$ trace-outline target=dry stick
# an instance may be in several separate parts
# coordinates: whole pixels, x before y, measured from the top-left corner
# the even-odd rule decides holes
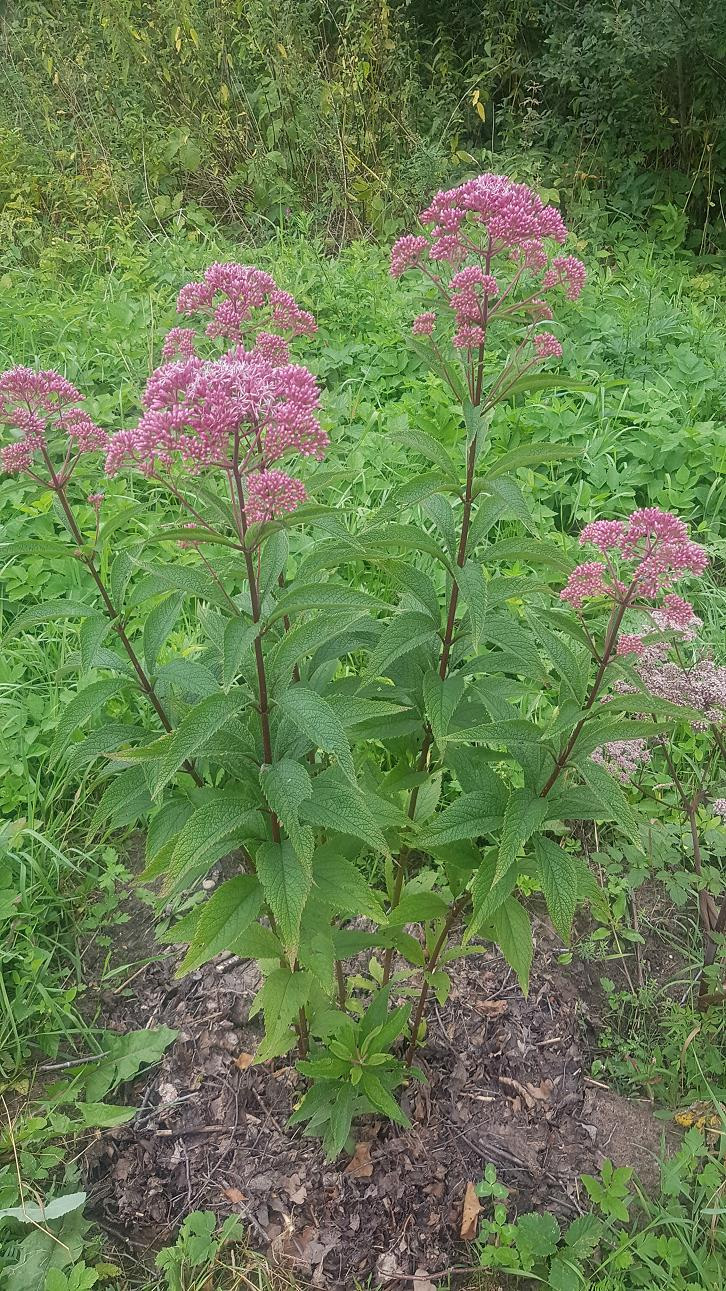
[[[172,725],[150,679],[144,669],[126,633],[121,615],[111,598],[95,563],[94,557],[83,550],[85,542],[65,493],[65,487],[57,477],[46,449],[42,451],[53,482],[54,490],[66,517],[73,537],[78,545],[79,556],[93,579],[103,602],[106,613],[136,673],[141,689],[153,707],[162,725],[168,734],[173,730]],[[200,788],[204,782],[190,761],[184,761],[184,768],[192,777]]]
[[[473,497],[473,481],[476,456],[476,440],[472,439],[467,458],[467,472],[460,538],[456,560],[457,567],[462,568],[466,561],[466,550],[471,520]],[[453,577],[449,601],[446,626],[442,644],[439,668],[439,677],[444,680],[447,674],[454,633],[459,590],[457,582]],[[411,852],[410,847],[404,846],[399,854],[395,883],[390,908],[395,909],[399,903]],[[427,727],[416,770],[422,774],[426,769],[433,739],[432,732]],[[383,986],[390,980],[394,952],[392,947],[385,952]],[[409,819],[413,820],[420,786],[415,784],[410,795],[407,813]]]

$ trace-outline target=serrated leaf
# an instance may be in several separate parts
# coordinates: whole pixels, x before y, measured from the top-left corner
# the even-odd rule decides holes
[[[72,600],[56,600],[34,605],[19,613],[3,634],[2,640],[6,641],[17,635],[28,628],[47,622],[54,622],[58,620],[94,617],[103,617],[100,611],[91,606]]]
[[[314,746],[335,757],[345,776],[355,785],[356,779],[350,745],[343,726],[327,701],[315,692],[300,685],[294,685],[277,700],[278,707],[311,742]]]
[[[115,556],[110,570],[109,581],[112,598],[118,608],[122,603],[126,589],[134,571],[135,566],[128,552],[122,550]]]
[[[485,791],[462,794],[417,835],[416,846],[433,849],[450,843],[490,834],[501,822],[505,801],[504,793]]]
[[[256,1054],[256,1061],[260,1062],[289,1050],[294,1042],[294,1034],[290,1031],[288,1044],[288,1031],[307,1002],[312,984],[310,974],[304,971],[292,972],[286,967],[280,967],[272,972],[265,980],[252,1003],[249,1016],[252,1017],[262,1010],[265,1024],[265,1037]],[[280,1044],[287,1046],[280,1050]]]
[[[540,618],[533,611],[527,610],[526,616],[537,640],[551,660],[557,676],[564,684],[575,704],[579,706],[583,703],[587,690],[591,658],[589,650],[586,655],[581,652],[577,653],[569,646]]]
[[[570,933],[577,902],[578,890],[577,865],[573,857],[551,839],[541,835],[535,838],[534,850],[537,861],[539,876],[548,910],[554,926],[563,938],[566,944],[569,944]]]
[[[523,993],[528,995],[529,976],[533,959],[533,945],[530,919],[526,911],[516,898],[510,897],[493,915],[492,922],[495,939],[505,958],[518,977]]]
[[[431,520],[442,540],[449,557],[453,561],[455,557],[458,542],[455,517],[452,506],[447,497],[437,493],[428,498],[422,505],[423,514]]]
[[[176,592],[169,595],[150,611],[145,620],[143,634],[144,655],[147,672],[153,672],[160,651],[174,627],[180,614],[184,599],[184,593]]]
[[[471,886],[473,911],[471,919],[463,940],[467,945],[493,917],[501,905],[508,899],[515,887],[517,875],[517,867],[514,863],[495,885],[494,881],[497,865],[497,852],[493,849],[485,856],[475,874]]]
[[[313,796],[301,804],[301,817],[310,824],[329,829],[357,839],[386,856],[390,855],[388,845],[376,819],[363,794],[355,788],[324,775],[318,775],[313,782]]]
[[[441,896],[434,892],[424,891],[404,892],[397,906],[391,909],[388,918],[388,926],[399,926],[442,917],[448,913],[448,906]]]
[[[380,1112],[393,1122],[409,1129],[411,1123],[390,1093],[375,1074],[364,1069],[359,1088],[375,1110]]]
[[[203,752],[205,744],[228,722],[239,712],[240,698],[237,694],[219,694],[204,698],[190,710],[174,732],[168,737],[162,755],[150,766],[148,783],[152,797],[156,799],[184,763]]]
[[[369,883],[353,864],[340,854],[340,850],[333,844],[326,844],[315,852],[312,864],[314,890],[317,898],[335,912],[347,915],[362,915],[381,924],[385,918],[383,907],[377,895],[372,889]]]
[[[564,460],[582,457],[582,451],[578,446],[540,443],[525,444],[502,455],[490,466],[485,467],[485,479],[492,479],[516,469],[524,467],[534,467]]]
[[[95,730],[82,740],[67,747],[64,756],[66,769],[70,776],[74,776],[91,762],[98,758],[115,752],[134,741],[142,742],[149,737],[149,732],[143,728],[119,723],[107,723]]]
[[[110,830],[133,823],[148,811],[152,804],[142,767],[130,767],[119,774],[104,792],[93,814],[88,831],[89,838],[95,836],[103,824]]]
[[[379,524],[389,519],[397,519],[403,511],[411,509],[433,494],[451,490],[451,471],[446,473],[430,471],[408,480],[394,488],[376,516],[376,523]]]
[[[229,620],[224,629],[223,648],[223,687],[225,691],[229,690],[238,676],[243,659],[248,652],[252,650],[255,640],[260,630],[258,625],[240,616]]]
[[[269,626],[285,616],[292,617],[298,613],[310,611],[337,611],[363,614],[387,609],[387,603],[379,598],[341,583],[329,582],[327,583],[295,584],[280,596],[266,621]]]
[[[96,657],[99,649],[111,628],[110,620],[105,617],[94,617],[83,620],[79,632],[79,641],[81,664],[84,671],[90,671],[94,666]]]
[[[432,645],[437,639],[436,628],[428,614],[422,614],[412,611],[403,611],[396,615],[383,631],[374,649],[370,652],[364,676],[368,678],[386,675],[386,671],[394,662],[422,646]]]
[[[207,861],[210,865],[231,850],[234,844],[249,836],[249,830],[257,823],[261,828],[261,818],[257,812],[250,810],[250,798],[239,792],[219,791],[214,799],[199,806],[183,821],[166,869],[164,888],[165,896],[174,891],[180,878],[190,869]]]
[[[482,638],[487,642],[514,656],[518,662],[519,675],[542,681],[547,681],[547,672],[538,653],[533,635],[530,630],[519,621],[514,613],[504,611],[489,615],[485,621],[482,630]]]
[[[461,597],[467,608],[469,613],[470,632],[474,649],[477,649],[484,630],[487,614],[488,601],[487,586],[481,566],[470,561],[462,568],[457,568],[455,577]]]
[[[574,563],[559,546],[546,540],[503,539],[490,545],[487,549],[487,563],[498,561],[514,562],[514,561],[537,565],[543,564],[566,578],[572,570]]]
[[[425,675],[423,682],[423,696],[426,715],[434,740],[440,751],[444,750],[451,720],[462,699],[466,683],[465,677],[459,673],[453,673],[443,681],[437,672],[432,672]]]
[[[301,918],[312,886],[312,870],[310,864],[303,861],[296,852],[290,840],[285,839],[280,843],[265,843],[258,849],[255,857],[257,874],[267,902],[274,916],[278,932],[287,952],[294,958],[297,950]]]
[[[323,646],[348,632],[368,616],[358,611],[351,612],[343,611],[333,615],[328,611],[308,620],[300,622],[284,635],[282,639],[268,655],[268,674],[274,682],[288,678],[296,664]]]
[[[546,800],[534,795],[530,789],[518,789],[511,793],[504,815],[497,865],[494,880],[494,885],[508,871],[526,842],[543,825],[548,813],[548,806]]]
[[[263,905],[263,892],[259,882],[251,876],[243,875],[226,881],[210,897],[203,909],[196,926],[193,939],[185,956],[174,975],[180,977],[204,964],[229,947],[257,917]]]
[[[108,701],[120,692],[126,684],[122,678],[108,678],[92,683],[76,694],[66,706],[59,720],[51,752],[51,758],[58,757],[79,727],[92,716],[98,713]]]
[[[219,684],[213,673],[204,665],[197,660],[182,658],[177,658],[169,661],[158,670],[155,680],[155,688],[159,694],[170,692],[173,687],[186,699],[193,702],[219,692]]]
[[[395,442],[401,443],[427,459],[446,476],[457,478],[456,468],[445,447],[429,433],[418,429],[406,429],[394,432],[390,437]]]
[[[300,860],[308,867],[311,863],[314,847],[313,831],[308,826],[300,825],[299,810],[302,803],[312,796],[313,788],[309,774],[303,765],[290,759],[282,759],[270,766],[263,766],[260,771],[260,783],[267,802],[284,827]]]
[[[578,769],[594,794],[599,798],[614,820],[619,823],[639,850],[643,851],[637,819],[620,785],[602,766],[585,757],[576,761]]]
[[[529,506],[518,484],[510,477],[501,477],[487,480],[484,486],[489,494],[499,498],[503,503],[506,509],[505,513],[510,514],[520,521],[530,534],[536,534],[537,528]]]

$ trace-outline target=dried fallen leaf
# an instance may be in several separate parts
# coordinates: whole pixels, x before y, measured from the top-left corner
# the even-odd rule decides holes
[[[509,1088],[513,1089],[521,1096],[529,1110],[533,1110],[535,1106],[535,1099],[526,1087],[513,1078],[498,1076],[499,1083]]]
[[[233,1060],[235,1066],[241,1071],[247,1070],[254,1062],[254,1055],[246,1052],[242,1052]]]
[[[357,1144],[353,1156],[343,1172],[353,1178],[370,1178],[373,1173],[373,1165],[370,1159],[371,1145],[369,1141],[362,1141]]]
[[[477,1231],[479,1214],[482,1208],[473,1183],[467,1182],[464,1200],[460,1233],[461,1240],[470,1241],[475,1239]]]
[[[478,1001],[474,1004],[477,1011],[492,1019],[500,1017],[508,1011],[509,1005],[507,1000],[503,999],[494,999],[490,1000]]]
[[[246,1196],[238,1188],[231,1187],[223,1189],[224,1196],[233,1204],[238,1204],[243,1202],[246,1200]]]

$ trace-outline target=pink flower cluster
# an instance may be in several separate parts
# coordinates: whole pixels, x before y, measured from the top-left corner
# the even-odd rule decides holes
[[[67,478],[79,454],[107,447],[108,436],[79,405],[85,397],[64,376],[52,370],[36,371],[26,367],[17,367],[0,374],[0,422],[20,433],[20,437],[3,447],[0,453],[0,465],[4,471],[13,473],[30,470],[37,453],[49,451],[48,437],[54,430],[64,433],[67,438],[64,465],[59,468]]]
[[[241,344],[262,323],[276,327],[292,336],[307,336],[317,331],[313,315],[299,307],[291,294],[278,288],[271,275],[257,268],[234,263],[214,263],[206,271],[201,281],[189,283],[182,288],[177,299],[177,312],[184,314],[201,313],[209,317],[205,334],[211,338],[221,337]],[[178,335],[187,329],[173,329]],[[186,354],[187,350],[179,348],[176,352]]]
[[[726,799],[722,798],[712,799],[711,806],[713,815],[721,817],[722,819],[726,819]]]
[[[627,521],[595,521],[585,526],[580,536],[580,543],[593,545],[606,556],[605,562],[589,561],[574,568],[560,597],[579,609],[585,600],[603,594],[616,602],[629,605],[638,600],[652,600],[670,588],[674,582],[688,574],[700,576],[709,563],[705,549],[690,539],[686,525],[676,516],[652,507],[634,511]],[[665,599],[661,613],[665,613],[667,626],[679,626],[693,615],[691,607],[679,597]]]
[[[301,481],[277,470],[267,470],[247,475],[247,516],[250,522],[262,522],[267,521],[283,513],[294,511],[306,498],[306,491]]]
[[[610,741],[592,753],[591,759],[603,767],[623,783],[628,782],[640,767],[649,763],[651,759],[651,754],[647,741],[639,739],[623,741]]]
[[[557,209],[545,205],[530,188],[493,173],[484,173],[453,189],[439,192],[419,217],[425,233],[405,235],[394,244],[391,255],[391,275],[397,279],[410,269],[420,269],[434,284],[454,315],[453,347],[463,351],[479,350],[484,344],[491,319],[521,312],[528,318],[530,328],[553,314],[542,293],[562,287],[568,299],[576,299],[583,289],[585,266],[573,256],[551,255],[550,245],[564,243],[568,233]],[[529,336],[535,348],[529,364],[562,355],[558,341],[547,332],[540,338]],[[415,335],[431,335],[430,311],[414,320]],[[504,262],[495,276],[491,266],[498,256],[511,264],[508,273]],[[516,296],[516,287],[525,288]]]

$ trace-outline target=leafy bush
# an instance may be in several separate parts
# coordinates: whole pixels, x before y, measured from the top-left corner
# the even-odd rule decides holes
[[[217,860],[235,850],[241,872],[191,907],[164,938],[189,945],[179,972],[199,967],[224,949],[258,961],[264,980],[254,1004],[266,1027],[258,1062],[298,1049],[301,1071],[313,1081],[296,1114],[335,1157],[347,1143],[353,1116],[370,1110],[406,1123],[393,1094],[412,1074],[429,992],[446,1001],[449,963],[484,940],[498,943],[526,991],[533,951],[529,917],[516,892],[522,878],[541,887],[555,927],[566,940],[577,903],[597,895],[595,880],[570,842],[569,821],[611,821],[640,847],[638,816],[607,763],[612,746],[631,748],[704,714],[660,694],[630,663],[640,619],[652,627],[647,642],[665,650],[693,621],[693,609],[671,590],[676,581],[703,573],[709,559],[678,518],[652,507],[588,525],[580,537],[603,557],[574,567],[565,541],[544,539],[517,479],[520,471],[572,456],[573,448],[533,443],[502,452],[490,433],[495,409],[573,382],[538,370],[563,347],[547,329],[559,293],[577,301],[586,275],[581,261],[556,249],[568,236],[559,214],[523,185],[486,174],[434,199],[417,234],[403,236],[392,249],[391,273],[423,272],[427,294],[413,324],[414,344],[459,409],[443,436],[402,427],[395,440],[425,467],[397,487],[376,511],[325,505],[326,472],[308,468],[316,503],[288,459],[322,460],[329,446],[316,378],[290,354],[317,330],[313,317],[264,270],[218,262],[180,292],[177,308],[193,325],[172,327],[144,392],[139,425],[110,436],[88,415],[76,386],[56,372],[15,367],[0,378],[3,420],[16,431],[1,460],[52,499],[53,528],[47,535],[22,539],[22,554],[60,560],[67,544],[79,579],[74,595],[28,607],[12,618],[6,641],[51,622],[79,622],[78,650],[89,679],[61,714],[50,756],[71,778],[97,763],[107,784],[94,813],[92,831],[148,819],[146,880],[161,880],[164,902],[188,894]],[[85,464],[102,451],[110,480],[125,470],[140,475],[138,500],[109,512],[99,482],[84,490]],[[143,504],[164,489],[177,520],[160,528]],[[363,988],[349,984],[346,962],[373,951]],[[188,650],[180,623],[194,615],[196,644]],[[706,717],[717,726],[723,704],[717,695]]]

